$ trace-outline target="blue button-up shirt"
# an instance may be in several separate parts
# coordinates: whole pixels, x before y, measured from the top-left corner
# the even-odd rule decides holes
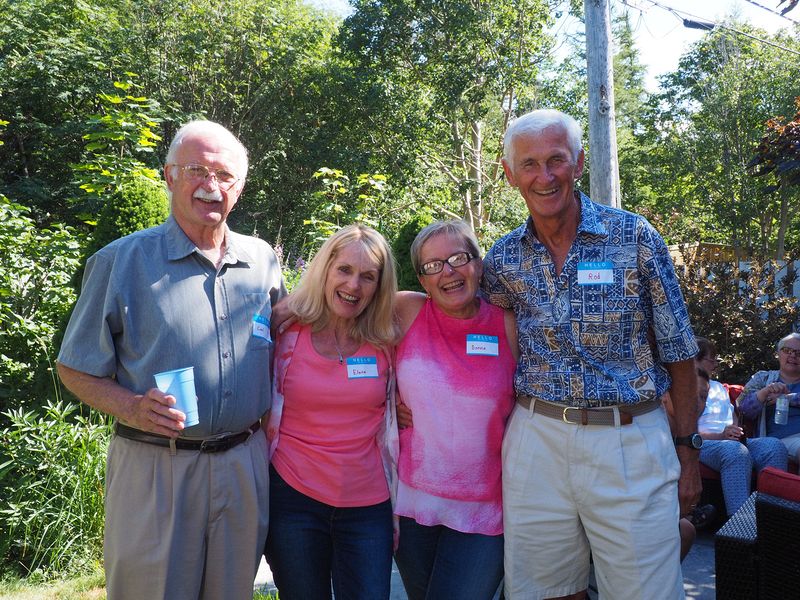
[[[694,358],[698,350],[673,264],[663,239],[644,218],[633,213],[596,204],[580,193],[580,218],[578,230],[559,276],[548,249],[535,237],[532,219],[498,241],[485,257],[482,290],[492,303],[515,311],[519,335],[520,358],[515,375],[516,392],[547,401],[580,407],[635,403],[659,399],[671,384],[663,364]],[[609,283],[592,283],[592,273],[600,279]],[[654,354],[649,339],[653,339],[658,358]]]
[[[115,377],[120,385],[140,395],[155,386],[154,373],[193,366],[200,423],[184,430],[183,436],[203,437],[218,433],[242,431],[262,416],[271,404],[270,354],[273,346],[267,331],[272,303],[285,293],[279,262],[272,248],[262,240],[226,231],[226,252],[217,270],[171,217],[162,225],[137,232],[107,245],[87,261],[82,291],[66,331],[58,361],[70,368],[99,377]]]

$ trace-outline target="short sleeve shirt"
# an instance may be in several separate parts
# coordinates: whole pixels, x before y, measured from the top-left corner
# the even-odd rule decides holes
[[[184,435],[194,437],[241,431],[259,419],[271,406],[270,363],[272,346],[268,331],[272,304],[286,293],[277,256],[265,241],[226,231],[226,251],[218,270],[200,251],[171,216],[164,224],[118,239],[96,253],[87,261],[82,290],[68,326],[58,359],[64,366],[99,377],[114,377],[120,385],[140,395],[155,386],[154,373],[193,366],[200,423],[184,430]]]
[[[663,364],[691,359],[698,351],[671,257],[662,238],[644,218],[633,213],[597,204],[578,192],[581,210],[578,230],[559,276],[549,252],[535,236],[532,219],[498,241],[485,257],[482,290],[491,303],[514,310],[517,320],[521,355],[515,375],[515,391],[546,401],[584,407],[629,404],[659,399],[671,384]],[[653,335],[657,357],[648,339]]]

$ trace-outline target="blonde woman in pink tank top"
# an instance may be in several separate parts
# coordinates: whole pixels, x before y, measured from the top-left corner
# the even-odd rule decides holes
[[[322,245],[287,304],[298,322],[276,339],[273,403],[266,427],[270,448],[270,520],[265,552],[282,600],[330,600],[332,588],[337,600],[383,600],[389,597],[394,531],[391,498],[396,487],[397,428],[395,418],[393,362],[390,350],[398,338],[393,313],[397,285],[390,250],[384,238],[371,228],[354,224],[338,231]]]
[[[399,516],[400,540],[395,556],[409,599],[463,598],[490,600],[498,589],[503,572],[501,473],[501,445],[506,422],[514,404],[513,377],[518,356],[514,315],[477,297],[482,270],[478,244],[471,229],[462,221],[436,222],[421,231],[411,248],[412,262],[427,295],[401,291],[397,298],[398,314],[403,337],[396,350],[399,415],[413,423],[400,432],[399,484],[395,512]]]

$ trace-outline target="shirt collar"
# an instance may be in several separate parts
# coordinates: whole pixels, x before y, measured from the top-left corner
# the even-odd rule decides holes
[[[179,260],[185,258],[195,252],[202,254],[194,242],[192,242],[178,224],[173,215],[170,215],[164,225],[166,231],[167,249],[167,260]],[[238,262],[250,263],[254,260],[243,244],[238,243],[237,236],[226,226],[225,238],[226,242],[226,249],[222,264],[234,264]]]
[[[602,208],[596,204],[587,196],[580,191],[576,191],[580,202],[580,218],[577,230],[577,235],[584,234],[604,236],[608,236],[608,231],[600,215]],[[527,220],[519,231],[520,237],[527,237],[534,239],[534,234],[535,228],[532,217],[528,216]]]

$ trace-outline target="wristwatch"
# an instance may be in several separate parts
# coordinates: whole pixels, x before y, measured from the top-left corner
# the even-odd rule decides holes
[[[703,439],[698,433],[694,433],[686,436],[674,437],[674,442],[676,446],[680,445],[687,446],[696,450],[698,450],[702,447],[703,443]]]

